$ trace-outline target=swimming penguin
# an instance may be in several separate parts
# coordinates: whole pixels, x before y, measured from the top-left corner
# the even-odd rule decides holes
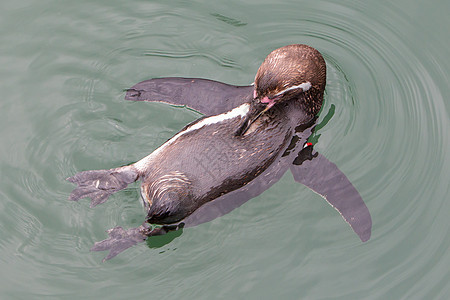
[[[306,141],[312,132],[322,103],[326,80],[326,64],[321,54],[315,49],[306,45],[294,44],[277,49],[269,54],[258,70],[252,86],[234,86],[206,79],[166,78],[146,80],[127,90],[125,99],[135,101],[154,101],[186,106],[202,113],[203,117],[189,124],[149,155],[133,164],[108,170],[83,171],[67,179],[77,185],[68,199],[76,201],[85,197],[91,197],[91,208],[106,201],[111,194],[123,189],[136,180],[141,180],[141,196],[148,215],[142,226],[125,230],[119,227],[108,230],[109,238],[95,244],[91,250],[96,251],[109,250],[108,259],[151,236],[164,234],[170,231],[203,223],[225,214],[263,192],[280,179],[289,168],[296,181],[305,185],[326,199],[341,214],[364,243],[370,238],[372,223],[370,214],[360,195],[347,178],[335,165],[313,150],[313,146]]]

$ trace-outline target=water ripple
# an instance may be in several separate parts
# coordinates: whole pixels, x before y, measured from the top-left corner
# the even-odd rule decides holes
[[[109,4],[76,2],[66,5],[8,5],[10,14],[0,17],[1,63],[10,67],[0,71],[10,101],[2,101],[3,121],[1,154],[8,158],[1,161],[0,217],[2,265],[6,270],[15,270],[17,276],[1,277],[6,294],[21,298],[37,296],[105,298],[149,296],[171,298],[204,298],[206,294],[221,298],[253,297],[364,299],[401,298],[443,298],[448,289],[450,233],[448,210],[450,155],[448,88],[448,64],[439,59],[439,49],[446,49],[445,40],[435,33],[443,30],[418,27],[419,18],[414,18],[395,1],[366,2],[322,0],[311,2],[285,0],[275,4],[271,1],[232,1],[225,4],[200,2],[154,3],[113,1]],[[145,217],[139,203],[138,185],[131,186],[100,207],[90,210],[87,199],[76,203],[67,201],[72,185],[64,179],[80,170],[109,168],[133,162],[149,153],[187,123],[199,116],[194,112],[159,104],[124,102],[124,90],[139,81],[153,77],[186,76],[209,78],[236,84],[250,84],[258,65],[271,50],[290,43],[308,43],[323,52],[328,67],[326,97],[315,136],[317,149],[340,167],[360,191],[373,216],[373,239],[362,245],[332,208],[305,188],[298,186],[288,173],[268,191],[229,214],[212,222],[132,248],[105,265],[100,262],[105,253],[90,253],[89,249],[95,241],[106,238],[105,230],[118,225],[125,227],[138,226]],[[422,39],[426,47],[411,37]]]

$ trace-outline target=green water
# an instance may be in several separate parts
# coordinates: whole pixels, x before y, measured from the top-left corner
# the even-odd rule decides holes
[[[135,299],[144,297],[155,299],[448,299],[450,295],[450,120],[449,2],[435,0],[341,1],[55,1],[3,0],[0,11],[0,168],[1,172],[0,189],[0,298],[5,299]],[[78,203],[66,201],[73,187],[64,179],[77,172],[90,169],[107,169],[136,161],[145,156],[199,115],[192,111],[161,104],[133,103],[123,100],[125,89],[144,79],[169,76],[202,77],[240,85],[251,83],[258,66],[270,51],[290,43],[307,43],[322,52],[328,64],[326,100],[319,120],[330,119],[317,133],[317,149],[340,167],[359,190],[373,216],[372,240],[363,244],[336,212],[317,195],[295,182],[289,172],[270,189],[227,215],[208,223],[138,245],[105,263],[100,263],[106,253],[88,251],[94,242],[106,238],[105,230],[119,225],[128,228],[140,225],[145,216],[139,201],[138,183],[116,194],[106,203],[91,210],[87,198]]]

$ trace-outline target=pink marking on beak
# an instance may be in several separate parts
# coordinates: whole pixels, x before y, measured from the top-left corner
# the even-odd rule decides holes
[[[269,104],[267,105],[269,108],[273,106],[275,104],[275,100],[277,100],[277,98],[271,99],[267,98],[269,97],[265,97],[259,101],[261,101],[261,103],[265,103]]]

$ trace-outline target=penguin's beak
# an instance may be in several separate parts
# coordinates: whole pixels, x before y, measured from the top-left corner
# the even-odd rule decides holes
[[[264,112],[266,111],[275,105],[281,97],[279,96],[272,98],[270,98],[266,96],[259,101],[262,103],[267,104],[267,108]]]
[[[245,133],[252,124],[261,116],[271,108],[275,104],[277,99],[270,99],[267,97],[262,98],[264,99],[258,100],[256,96],[256,92],[255,90],[254,95],[253,104],[249,112],[245,118],[242,124],[236,133],[236,135],[244,135]]]
[[[262,105],[258,105],[258,106],[255,112],[254,112],[252,120],[249,126],[254,122],[262,115],[272,107],[274,103],[273,104],[271,103],[272,104]]]

